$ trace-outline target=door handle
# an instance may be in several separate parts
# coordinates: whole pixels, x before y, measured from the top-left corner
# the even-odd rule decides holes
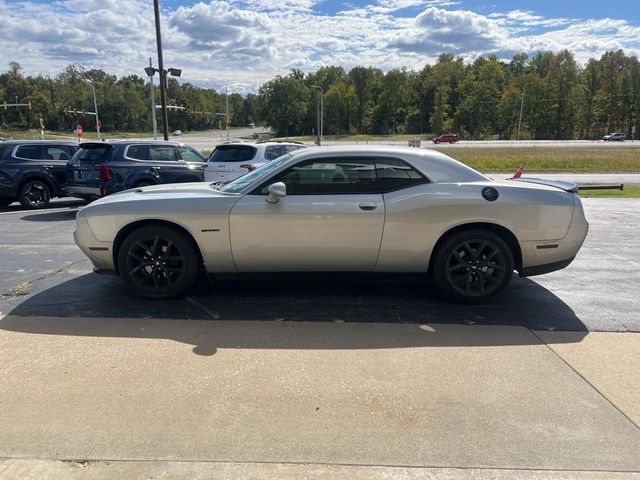
[[[377,207],[377,203],[361,202],[359,204],[358,202],[358,207],[362,210],[368,211],[375,210]]]

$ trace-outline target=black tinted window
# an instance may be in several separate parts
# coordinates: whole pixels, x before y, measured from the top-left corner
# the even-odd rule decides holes
[[[429,182],[429,180],[407,163],[401,160],[389,158],[378,158],[375,160],[377,176],[382,192],[387,192]]]
[[[43,148],[43,153],[44,159],[49,160],[69,160],[71,157],[70,152],[70,148],[66,146],[50,146],[45,145]]]
[[[149,147],[146,145],[129,145],[126,155],[128,158],[140,160],[149,160]]]
[[[157,161],[172,161],[176,160],[174,151],[174,147],[170,145],[167,146],[163,145],[150,145],[149,148],[149,154],[150,160]]]
[[[248,145],[219,145],[212,153],[208,161],[213,163],[236,162],[243,162],[252,160],[255,156],[257,151],[256,148]]]
[[[267,146],[265,150],[265,160],[273,160],[285,154],[289,151],[285,145],[275,145],[273,146]]]
[[[74,158],[74,163],[78,161],[87,162],[93,162],[97,163],[107,161],[111,148],[110,146],[104,145],[90,145],[80,148]]]
[[[39,145],[23,145],[18,147],[15,153],[15,157],[26,159],[33,159],[35,160],[42,159],[42,147]]]
[[[313,161],[305,162],[294,166],[282,173],[262,187],[261,193],[266,193],[269,184],[280,181],[287,185],[287,195],[336,194],[352,194],[379,193],[375,176],[373,159],[319,159]]]

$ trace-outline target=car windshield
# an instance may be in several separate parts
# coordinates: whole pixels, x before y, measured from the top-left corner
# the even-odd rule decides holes
[[[270,162],[243,176],[242,176],[226,185],[219,190],[230,193],[237,193],[259,178],[267,175],[276,169],[292,157],[292,154],[286,154]]]

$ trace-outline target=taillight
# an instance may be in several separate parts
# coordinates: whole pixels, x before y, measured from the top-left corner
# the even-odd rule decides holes
[[[100,173],[100,179],[104,181],[108,181],[111,180],[112,176],[110,171],[107,165],[105,164],[101,164],[99,165],[98,165]]]

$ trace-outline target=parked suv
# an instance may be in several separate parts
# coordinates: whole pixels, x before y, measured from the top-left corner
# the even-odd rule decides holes
[[[452,144],[459,141],[459,138],[457,134],[443,134],[438,136],[437,136],[432,139],[432,142],[436,144],[441,143],[450,143]]]
[[[6,206],[18,200],[24,208],[31,209],[42,207],[48,204],[51,198],[64,196],[64,190],[65,172],[67,163],[78,149],[78,143],[71,141],[3,141],[0,145],[0,207]]]
[[[65,189],[67,193],[73,196],[86,199],[94,199],[127,189],[158,184],[204,181],[203,171],[207,161],[200,153],[191,147],[180,143],[158,141],[154,142],[144,141],[111,141],[109,142],[88,142],[80,144],[80,148],[67,165]]]
[[[603,138],[604,141],[625,141],[626,139],[626,134],[621,132],[617,132],[607,135],[606,134]]]
[[[227,183],[287,153],[306,147],[302,142],[292,142],[270,141],[252,143],[239,141],[231,141],[217,146],[208,158],[205,173],[205,180],[218,183]]]

